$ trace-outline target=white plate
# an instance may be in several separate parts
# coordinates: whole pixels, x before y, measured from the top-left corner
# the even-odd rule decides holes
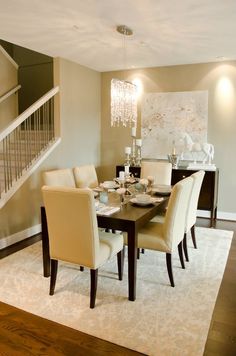
[[[132,198],[131,200],[130,198],[130,202],[140,206],[147,206],[154,203],[153,199],[151,197],[150,201],[146,202],[141,202],[137,201],[137,200],[136,198]]]
[[[93,188],[93,191],[96,192],[102,192],[103,190],[103,188],[101,187],[97,187]]]
[[[152,192],[155,193],[164,194],[162,195],[167,195],[171,193],[171,191],[172,187],[168,185],[154,185],[152,188]]]
[[[102,186],[102,187],[106,189],[114,189],[119,187],[119,184],[115,183],[117,182],[111,181],[106,181],[100,185]]]

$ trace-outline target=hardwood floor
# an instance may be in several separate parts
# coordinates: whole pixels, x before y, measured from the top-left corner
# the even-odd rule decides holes
[[[116,355],[141,355],[141,354],[106,341],[83,333],[48,320],[34,315],[3,303],[0,303],[0,355],[9,356],[45,355],[52,356],[66,355],[71,356],[84,355],[88,356]]]
[[[83,333],[48,320],[34,315],[0,302],[0,355],[8,356],[46,355],[52,356],[66,355],[70,356],[83,355],[89,356],[98,355],[142,355],[136,352]],[[205,348],[204,356],[230,356],[236,355],[236,235],[235,233],[229,255],[226,268],[217,299]],[[39,235],[0,251],[0,259],[39,240],[41,235]],[[236,222],[217,221],[216,228],[236,231]],[[202,226],[209,227],[210,223],[209,219],[198,219],[197,226]]]
[[[208,335],[207,342],[206,341],[204,356],[212,356],[216,355],[223,356],[236,356],[236,222],[217,221],[216,227],[220,229],[232,230],[234,231],[234,235],[231,246],[226,267],[214,310]]]

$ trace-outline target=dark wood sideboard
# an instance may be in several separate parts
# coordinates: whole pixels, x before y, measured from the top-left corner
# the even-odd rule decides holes
[[[214,223],[217,216],[218,187],[219,177],[219,170],[217,169],[214,171],[205,171],[205,174],[202,185],[199,198],[198,207],[199,210],[203,210],[210,211],[211,226],[214,226]],[[182,179],[193,174],[197,170],[189,170],[185,167],[181,167],[172,170],[172,179],[171,184],[173,185]],[[135,166],[130,166],[130,172],[136,177],[140,177],[140,173],[141,167]],[[116,168],[116,176],[119,177],[119,172],[124,170],[124,166],[119,164]]]

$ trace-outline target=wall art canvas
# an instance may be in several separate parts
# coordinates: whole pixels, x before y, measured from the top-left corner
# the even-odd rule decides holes
[[[186,133],[195,142],[203,143],[207,141],[208,104],[208,91],[190,91],[188,92],[149,93],[143,97],[141,112],[141,132],[143,145],[142,150],[142,157],[152,159],[156,158],[167,159],[167,154],[172,153],[173,145],[176,147],[176,153],[184,153],[182,159],[193,160],[193,154],[186,152],[185,142],[183,137]]]

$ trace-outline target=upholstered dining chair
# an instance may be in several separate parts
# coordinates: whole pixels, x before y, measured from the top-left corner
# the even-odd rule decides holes
[[[193,182],[193,178],[188,177],[175,184],[172,190],[168,205],[168,208],[163,223],[154,222],[150,222],[141,229],[138,234],[138,248],[142,248],[146,249],[155,250],[166,253],[166,259],[167,269],[171,286],[175,287],[172,266],[172,253],[177,246],[179,254],[182,268],[185,268],[183,259],[182,242],[185,230],[186,213]]]
[[[192,190],[190,196],[189,203],[186,216],[186,224],[183,242],[183,248],[186,261],[189,261],[187,245],[187,235],[191,230],[191,235],[194,247],[195,248],[197,248],[195,233],[195,226],[197,215],[197,209],[200,192],[203,180],[205,173],[203,170],[201,170],[197,172],[192,174],[191,176],[193,179],[193,183]]]
[[[151,175],[154,179],[154,184],[167,185],[171,185],[172,168],[172,164],[166,161],[165,162],[159,161],[142,161],[141,166],[141,178],[146,178]]]
[[[172,169],[172,165],[170,162],[164,161],[142,161],[141,168],[141,176],[142,178],[146,178],[151,175],[154,179],[154,184],[167,185],[171,185]],[[163,213],[156,216],[151,220],[154,222],[158,222],[163,221],[165,212],[164,210]],[[142,249],[143,254],[144,253],[144,249]],[[139,249],[138,251],[138,258],[139,256]]]
[[[75,182],[73,173],[72,169],[68,169],[70,168],[66,169],[58,169],[50,171],[47,171],[43,172],[43,179],[44,185],[51,186],[56,186],[71,187],[75,187]]]
[[[73,171],[74,171],[75,183],[77,188],[94,188],[98,186],[98,180],[96,170],[94,166],[95,165],[89,164],[91,165],[87,165],[75,167]]]
[[[118,265],[119,279],[122,280],[123,272],[123,234],[118,234],[106,233],[98,230],[95,206],[93,191],[86,189],[82,189],[62,187],[58,187],[42,186],[42,193],[45,206],[48,228],[51,265],[50,290],[49,294],[53,296],[56,283],[58,260],[80,265],[90,269],[90,277],[91,281],[90,294],[90,308],[95,308],[95,303],[97,286],[98,268],[115,255],[117,255]]]

